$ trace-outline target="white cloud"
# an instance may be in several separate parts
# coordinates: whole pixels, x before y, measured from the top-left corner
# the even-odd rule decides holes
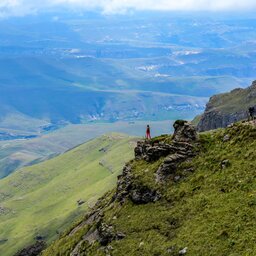
[[[239,10],[237,11],[245,10],[249,10],[256,9],[256,0],[0,0],[0,15],[4,16],[17,15],[23,15],[43,9],[51,8],[55,6],[63,6],[69,8],[100,9],[106,13],[113,13],[122,12],[130,9],[137,10],[174,10],[193,11],[208,10],[212,11],[225,10]]]

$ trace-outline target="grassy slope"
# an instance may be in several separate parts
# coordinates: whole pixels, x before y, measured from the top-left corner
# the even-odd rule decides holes
[[[180,171],[186,167],[193,168],[194,172],[186,175],[188,176],[177,183],[169,182],[160,188],[163,196],[159,202],[142,205],[135,205],[129,201],[121,206],[117,203],[104,209],[104,222],[113,225],[115,229],[127,235],[123,240],[114,241],[110,244],[113,248],[111,255],[115,256],[178,255],[179,250],[188,247],[186,255],[197,256],[227,256],[238,256],[255,255],[256,245],[255,227],[256,223],[256,182],[255,178],[256,154],[256,128],[249,125],[237,124],[233,128],[223,129],[201,134],[201,150],[199,155],[190,162],[183,164],[179,167]],[[133,174],[139,184],[156,187],[154,174],[162,160],[151,164],[141,161],[133,161]],[[69,255],[69,249],[80,240],[81,236],[86,232],[87,226],[71,237],[63,236],[58,240],[43,254],[44,256]],[[88,245],[84,242],[84,247],[90,256],[105,255],[104,251],[99,248],[99,244],[95,243],[88,249]],[[229,159],[229,164],[223,169],[220,164],[225,159]],[[223,142],[223,138],[227,133],[232,138],[227,142]]]
[[[75,125],[69,125],[50,133],[45,134],[37,138],[26,140],[18,140],[0,141],[0,178],[4,177],[17,169],[22,167],[25,165],[30,165],[40,161],[44,160],[57,154],[62,153],[75,146],[91,139],[113,131],[128,134],[134,136],[144,136],[145,128],[148,122],[144,121],[139,121],[132,123],[125,122],[107,123],[95,123]],[[165,134],[170,132],[172,121],[161,121],[157,122],[150,121],[153,135]]]
[[[97,198],[113,187],[116,181],[116,177],[120,172],[124,163],[132,157],[133,139],[127,136],[113,134],[109,136],[104,136],[91,141],[48,161],[29,167],[24,168],[15,173],[7,178],[0,181],[0,206],[6,210],[6,213],[0,215],[0,239],[9,239],[6,243],[0,243],[0,254],[4,256],[12,255],[18,249],[32,242],[33,238],[38,234],[44,236],[49,240],[55,238],[58,232],[69,225],[70,221],[93,205]],[[78,208],[77,204],[78,199],[83,199],[86,203]],[[102,148],[108,149],[105,153],[98,150]],[[104,166],[99,165],[100,160]]]

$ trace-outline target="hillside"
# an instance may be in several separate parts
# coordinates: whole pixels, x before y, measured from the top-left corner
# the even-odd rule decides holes
[[[132,150],[134,147],[134,139],[125,135],[111,134],[90,141],[63,154],[50,160],[28,167],[21,169],[13,174],[4,179],[0,180],[0,255],[7,256],[11,256],[19,249],[35,241],[35,239],[40,240],[50,241],[66,228],[80,215],[93,206],[96,200],[115,185],[116,177],[119,173],[124,163],[132,158]]]
[[[48,249],[43,252],[43,256],[85,255],[90,256],[102,255],[123,256],[181,255],[202,256],[208,255],[215,256],[238,256],[255,255],[256,247],[255,229],[256,225],[255,212],[256,208],[256,179],[255,175],[256,157],[256,126],[252,123],[237,123],[228,128],[204,133],[197,135],[195,129],[186,122],[180,120],[174,124],[175,130],[174,137],[162,136],[154,139],[150,142],[138,142],[135,152],[135,159],[125,165],[122,175],[118,177],[117,189],[111,190],[100,199],[92,211],[64,233]]]
[[[214,96],[210,98],[210,100],[207,105],[204,114],[201,116],[197,126],[199,131],[204,131],[228,126],[230,124],[244,119],[248,119],[248,108],[252,106],[256,106],[256,81],[254,81],[251,86],[245,89],[235,89],[228,93],[220,94]]]
[[[131,136],[140,136],[144,134],[147,123],[146,121],[137,121],[135,122],[126,122],[104,123],[96,123],[72,125],[67,125],[54,131],[38,134],[37,138],[25,139],[11,139],[0,141],[0,179],[7,176],[22,167],[30,165],[44,161],[68,150],[80,144],[107,133],[115,132],[127,134]],[[173,121],[169,119],[168,121],[151,121],[150,123],[152,130],[152,134],[156,136],[157,135],[169,133],[171,129],[171,124]],[[1,134],[1,127],[0,132]]]

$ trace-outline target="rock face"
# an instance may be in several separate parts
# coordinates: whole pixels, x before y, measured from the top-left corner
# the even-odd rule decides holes
[[[235,122],[243,120],[248,118],[248,108],[253,105],[256,109],[256,81],[254,81],[251,86],[245,89],[235,89],[229,93],[212,96],[206,107],[206,109],[199,122],[197,127],[198,131],[205,131],[219,128],[223,128]]]
[[[241,120],[247,119],[248,117],[246,110],[240,112],[230,113],[224,113],[217,111],[211,110],[210,103],[207,107],[205,112],[197,127],[199,132],[201,132],[215,129],[220,128],[224,128],[231,124]]]
[[[132,170],[130,165],[129,164],[124,167],[122,175],[118,176],[118,180],[116,193],[114,197],[114,200],[116,200],[123,204],[128,197],[133,203],[138,204],[146,204],[150,202],[154,202],[160,199],[161,197],[160,193],[145,186],[139,186],[134,183],[134,178],[132,174]]]
[[[93,244],[96,240],[97,241],[99,242],[101,246],[107,250],[109,249],[107,245],[113,241],[116,240],[120,240],[125,238],[125,234],[121,232],[116,231],[114,227],[105,223],[102,221],[103,213],[101,208],[97,209],[97,204],[96,206],[96,210],[93,212],[88,216],[87,220],[79,224],[76,228],[72,230],[69,234],[70,237],[82,228],[83,226],[88,225],[92,225],[90,229],[84,234],[81,240],[70,253],[70,256],[80,256],[85,255],[83,249],[83,243]],[[96,226],[95,226],[91,224],[96,224]],[[110,204],[112,203],[111,201]]]
[[[181,120],[179,120],[174,123],[174,127],[175,131],[173,136],[173,140],[171,146],[173,150],[164,160],[163,164],[159,168],[156,173],[156,178],[157,182],[163,182],[171,178],[175,181],[179,180],[180,176],[175,173],[180,163],[184,162],[190,159],[196,155],[197,151],[195,146],[198,139],[198,136],[195,127],[188,122]]]

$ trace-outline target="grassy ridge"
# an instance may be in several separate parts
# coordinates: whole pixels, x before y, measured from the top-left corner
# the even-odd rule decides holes
[[[0,243],[0,254],[6,256],[11,255],[20,248],[32,242],[35,236],[38,235],[45,237],[48,241],[56,237],[58,233],[68,226],[76,217],[92,206],[99,197],[114,186],[116,181],[116,177],[120,172],[124,163],[132,157],[133,143],[133,139],[127,136],[115,134],[111,134],[91,141],[48,161],[29,167],[24,168],[4,179],[0,181],[0,205],[3,210],[0,214],[0,240],[8,239],[7,242]],[[86,202],[78,207],[77,200],[81,199]]]
[[[27,165],[31,165],[40,162],[64,152],[70,148],[94,138],[101,136],[106,133],[115,132],[128,134],[132,136],[142,136],[145,132],[145,128],[148,123],[147,121],[138,121],[133,123],[126,122],[106,123],[95,123],[75,125],[68,125],[55,131],[41,135],[37,138],[25,140],[16,140],[0,141],[0,179],[8,175],[18,169]],[[166,121],[149,121],[154,136],[166,133],[170,133],[172,121]]]
[[[162,160],[152,164],[142,161],[132,161],[132,172],[137,184],[160,190],[162,197],[159,202],[140,205],[135,205],[129,200],[121,206],[117,202],[104,209],[104,216],[102,222],[112,226],[116,230],[125,234],[125,239],[110,242],[110,255],[117,256],[156,256],[179,255],[179,251],[187,247],[187,256],[203,256],[207,255],[214,256],[244,256],[255,255],[256,245],[255,227],[256,223],[255,215],[256,205],[256,179],[255,175],[256,157],[256,129],[254,125],[238,124],[233,127],[205,133],[200,135],[201,146],[199,155],[191,161],[179,165],[178,173],[188,169],[193,170],[178,182],[170,181],[160,187],[155,182],[155,173]],[[70,237],[64,235],[44,252],[43,256],[67,255],[81,239],[90,226],[84,226],[81,230]],[[104,251],[98,242],[91,244],[84,242],[82,250],[86,251],[86,255],[95,256],[105,255]],[[227,141],[223,141],[225,134],[231,138]],[[107,196],[104,201],[109,201]]]
[[[212,110],[212,109],[225,113],[231,114],[236,112],[243,111],[247,110],[250,106],[254,106],[256,103],[255,95],[256,87],[256,82],[252,82],[254,83],[249,87],[245,89],[236,89],[228,93],[221,94],[213,96],[211,99],[209,108]]]

